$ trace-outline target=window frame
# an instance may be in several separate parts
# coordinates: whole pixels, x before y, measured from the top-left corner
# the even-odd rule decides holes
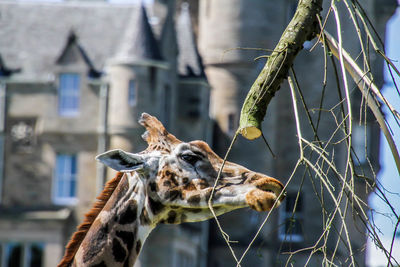
[[[179,249],[175,252],[175,255],[174,266],[179,267],[192,267],[196,266],[196,258],[193,254],[183,250]]]
[[[4,165],[5,147],[5,138],[3,133],[0,133],[0,204],[2,203],[3,197],[2,193],[3,191],[4,170],[5,166]]]
[[[34,245],[38,246],[41,250],[42,255],[41,256],[42,266],[44,266],[45,246],[46,245],[42,242],[30,242],[24,244],[24,267],[30,267],[30,264],[32,260],[32,250]]]
[[[57,153],[55,160],[54,172],[53,177],[53,203],[60,205],[76,205],[78,201],[77,191],[78,187],[78,158],[76,154],[68,153]],[[65,188],[60,191],[60,184],[64,184]],[[60,171],[61,163],[63,163],[64,170]],[[73,190],[74,194],[71,194],[71,187],[74,186]],[[64,162],[58,162],[62,159]],[[63,194],[59,194],[62,190]],[[61,158],[65,156],[65,159]]]
[[[128,103],[130,107],[135,107],[137,104],[137,92],[138,94],[137,87],[137,81],[134,79],[130,79],[128,83]]]
[[[354,155],[354,161],[356,165],[360,166],[366,164],[370,158],[371,150],[370,140],[371,136],[371,125],[369,124],[362,124],[354,123],[352,127],[352,132],[351,137],[352,135],[352,147]]]
[[[15,247],[20,245],[21,247],[21,253],[19,261],[21,266],[21,263],[24,264],[24,245],[19,242],[9,242],[5,243],[1,243],[0,245],[2,246],[1,252],[2,250],[1,261],[1,266],[8,266],[8,261],[9,263],[11,251],[13,246],[15,246]],[[18,267],[17,265],[16,267]]]
[[[163,115],[163,122],[165,127],[168,128],[170,120],[170,116],[172,111],[172,103],[171,101],[172,89],[169,84],[165,84],[162,91],[162,106],[161,111]]]
[[[279,209],[279,216],[278,218],[279,222],[278,235],[279,240],[284,242],[291,243],[298,243],[304,241],[304,232],[302,226],[304,219],[304,199],[300,191],[299,193],[295,192],[297,193],[287,194],[284,204],[285,208]],[[290,233],[288,228],[287,230],[286,225],[287,220],[293,220],[297,221],[300,225],[301,233]],[[298,196],[299,200],[297,202],[295,211],[293,211],[294,207],[289,207],[287,211],[287,205],[291,205],[290,204],[289,198],[294,198],[294,204]]]
[[[229,112],[227,118],[227,133],[232,136],[235,134],[238,126],[237,115],[235,112]]]
[[[81,92],[81,74],[74,72],[63,72],[58,74],[58,86],[57,90],[58,102],[58,112],[59,116],[66,117],[74,117],[78,116],[80,112]]]
[[[42,266],[44,266],[45,258],[45,243],[43,242],[25,242],[13,241],[10,241],[6,242],[0,242],[0,266],[5,266],[10,267],[6,264],[8,264],[9,257],[8,253],[10,253],[11,246],[21,246],[21,253],[19,261],[21,265],[16,267],[30,267],[30,262],[32,258],[32,247],[36,245],[37,246],[41,248],[41,258]]]

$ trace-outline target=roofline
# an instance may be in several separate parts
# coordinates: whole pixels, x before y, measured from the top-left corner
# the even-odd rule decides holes
[[[80,7],[87,7],[100,6],[108,7],[110,6],[123,8],[130,7],[139,7],[141,3],[114,3],[95,1],[70,1],[52,2],[48,2],[44,0],[40,1],[24,1],[6,0],[2,0],[1,5],[5,4],[14,5],[23,5],[27,6],[31,5],[52,6],[59,6]],[[145,5],[148,6],[150,5]]]
[[[6,77],[8,78],[0,77],[0,83],[9,84],[47,84],[47,85],[55,83],[55,78],[50,78],[44,79],[46,78],[40,79],[20,78]],[[109,84],[109,80],[105,77],[100,77],[98,78],[89,78],[86,82],[91,85],[96,85]]]
[[[210,89],[213,87],[208,83],[208,82],[206,78],[202,77],[181,77],[183,76],[179,77],[178,82],[180,84],[193,84],[197,85],[199,84]]]
[[[5,77],[0,77],[0,83],[11,84],[28,84],[32,83],[41,84],[50,84],[54,82],[55,80],[54,78],[50,78],[44,79],[46,78],[41,79],[29,78],[15,78],[11,77],[3,78]]]
[[[169,69],[171,64],[165,61],[152,60],[142,59],[131,59],[125,58],[127,59],[121,59],[115,58],[113,59],[108,60],[107,65],[119,65],[138,66],[153,67],[157,67],[163,69]]]
[[[26,220],[31,221],[52,220],[59,220],[63,221],[68,219],[72,214],[72,213],[71,209],[67,208],[61,208],[63,209],[55,210],[48,210],[26,211],[22,211],[17,214],[3,214],[5,215],[0,218],[0,220],[4,221],[5,220]]]

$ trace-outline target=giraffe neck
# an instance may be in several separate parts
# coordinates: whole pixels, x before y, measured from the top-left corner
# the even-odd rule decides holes
[[[147,195],[143,179],[140,178],[138,173],[135,172],[131,174],[127,172],[110,198],[91,226],[86,236],[78,250],[75,256],[73,266],[82,266],[113,267],[120,266],[122,267],[133,266],[139,254],[145,240],[155,225],[152,224],[152,213],[147,211]]]

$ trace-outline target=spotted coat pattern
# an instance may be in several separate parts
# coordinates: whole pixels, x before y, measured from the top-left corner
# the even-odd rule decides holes
[[[274,204],[279,205],[283,198],[283,186],[278,180],[262,174],[251,171],[239,165],[230,162],[226,162],[221,173],[220,180],[216,183],[216,179],[223,162],[221,158],[214,153],[204,141],[194,141],[187,143],[181,141],[166,131],[162,124],[154,117],[144,113],[139,121],[148,131],[142,136],[148,142],[148,148],[137,155],[119,150],[112,150],[98,156],[98,160],[120,172],[120,179],[104,204],[95,214],[90,213],[88,227],[81,227],[81,233],[73,237],[65,255],[59,266],[89,266],[124,267],[133,266],[148,235],[157,224],[177,224],[185,222],[193,222],[207,220],[213,216],[207,204],[216,184],[212,198],[212,206],[217,215],[239,208],[250,207],[258,211],[266,211],[271,209]]]

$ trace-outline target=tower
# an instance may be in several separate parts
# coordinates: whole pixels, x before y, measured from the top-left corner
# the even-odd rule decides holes
[[[205,72],[212,88],[210,108],[211,117],[215,120],[214,147],[220,154],[226,153],[227,147],[237,128],[241,106],[248,91],[264,64],[266,58],[261,58],[254,63],[253,59],[261,55],[268,55],[270,52],[255,49],[273,49],[296,9],[297,1],[262,1],[222,0],[218,1],[202,0],[199,4],[199,45],[205,68]],[[287,260],[287,256],[276,256],[282,253],[313,245],[322,231],[321,220],[321,207],[313,191],[313,179],[303,181],[300,174],[303,170],[296,173],[288,188],[288,196],[275,221],[270,220],[263,229],[259,245],[254,245],[245,259],[244,265],[278,264]],[[261,138],[251,142],[239,137],[232,150],[229,158],[260,171],[270,171],[276,177],[288,179],[299,157],[299,152],[291,97],[289,87],[284,83],[270,104],[263,125],[263,132],[277,158],[273,159]],[[310,52],[307,48],[300,52],[295,61],[294,67],[308,103],[308,108],[318,108],[321,100],[321,86],[323,79],[323,50],[319,47]],[[246,218],[230,214],[221,218],[223,228],[230,236],[230,240],[238,240],[240,245],[236,246],[237,251],[244,251],[260,222],[260,217],[250,215]],[[371,1],[364,4],[368,14],[382,34],[388,18],[394,10],[395,1]],[[209,253],[211,265],[234,263],[225,243],[221,239],[210,243]],[[352,231],[352,237],[356,260],[362,265],[365,257],[362,247],[366,240],[364,233],[356,231],[360,224],[349,215],[348,224]],[[328,85],[322,108],[331,109],[339,101],[335,90],[334,75],[328,74]],[[324,140],[328,140],[337,127],[326,112],[321,118],[318,133]],[[348,43],[358,44],[358,40],[351,20],[342,15],[341,20],[344,37]],[[343,167],[346,150],[344,145],[331,146],[326,150],[335,154],[335,166]],[[299,196],[296,218],[293,231],[287,236],[286,222],[297,196]],[[377,79],[376,84],[381,84],[382,60],[373,61],[373,72]],[[371,137],[371,151],[379,151],[379,135],[376,130],[370,129],[376,135]],[[371,152],[370,158],[375,171],[379,171],[379,157]],[[360,49],[357,45],[346,47],[355,58]],[[306,261],[306,256],[300,253],[295,260],[300,267]],[[327,242],[327,247],[334,248],[336,240],[330,238]],[[365,188],[365,181],[357,181],[356,188]],[[336,31],[331,20],[326,27],[332,32]],[[312,138],[313,134],[311,130],[304,130],[303,135]],[[220,236],[219,230],[214,226],[211,236]],[[300,117],[300,122],[306,124],[307,118],[304,112]],[[370,168],[365,163],[361,163],[357,170]],[[325,203],[329,211],[334,209],[334,203]],[[311,265],[321,265],[317,255]],[[241,231],[229,231],[231,226],[240,227]],[[339,254],[346,255],[346,248],[340,247]],[[338,5],[343,14],[347,14],[344,5]],[[368,196],[365,192],[360,195],[366,201]],[[329,3],[325,3],[324,12],[329,9]],[[336,135],[337,141],[344,136]],[[228,255],[223,260],[221,255]],[[360,98],[353,100],[361,102]]]
[[[133,144],[131,140],[136,140],[138,126],[136,122],[139,114],[144,111],[148,106],[158,107],[157,97],[160,90],[157,77],[161,69],[165,69],[167,65],[161,56],[158,43],[155,38],[148,20],[147,14],[144,6],[132,11],[137,13],[132,15],[131,19],[126,26],[126,30],[119,48],[118,48],[114,58],[109,61],[107,71],[108,73],[110,86],[109,93],[109,102],[108,123],[110,138],[110,148],[120,147],[130,151],[139,144]],[[164,114],[163,119],[167,119],[166,114]]]
[[[185,2],[180,5],[180,11],[176,21],[177,43],[178,50],[177,63],[178,85],[176,108],[177,111],[176,116],[179,125],[185,125],[185,127],[177,127],[178,133],[183,136],[194,139],[205,138],[206,142],[211,140],[210,131],[211,124],[209,120],[209,103],[210,87],[206,78],[202,61],[198,51],[189,10],[189,4]]]
[[[241,106],[249,88],[261,69],[266,60],[253,60],[258,56],[267,54],[267,52],[259,49],[272,48],[284,26],[285,18],[282,16],[286,3],[282,1],[260,1],[222,0],[220,1],[200,1],[199,12],[199,47],[203,60],[207,77],[212,88],[210,102],[210,115],[215,121],[213,141],[214,148],[219,154],[224,155],[238,125]],[[239,137],[228,157],[259,171],[274,171],[272,157],[262,139],[249,141]],[[221,223],[232,239],[240,242],[234,248],[243,252],[261,219],[258,214],[248,211],[247,215],[231,214],[221,217]],[[219,230],[212,226],[210,236],[216,236],[210,241],[209,254],[209,265],[214,266],[228,264],[233,264],[231,256],[220,236]],[[243,264],[247,266],[256,265],[267,263],[270,256],[264,246],[261,250],[251,249]],[[268,116],[264,124],[264,129],[272,129],[264,132],[269,143],[273,144],[276,138],[273,130],[275,123],[274,117]],[[276,226],[265,226],[265,232],[273,231]],[[256,255],[260,253],[264,257],[260,262],[260,257]],[[241,229],[240,232],[233,229]]]

